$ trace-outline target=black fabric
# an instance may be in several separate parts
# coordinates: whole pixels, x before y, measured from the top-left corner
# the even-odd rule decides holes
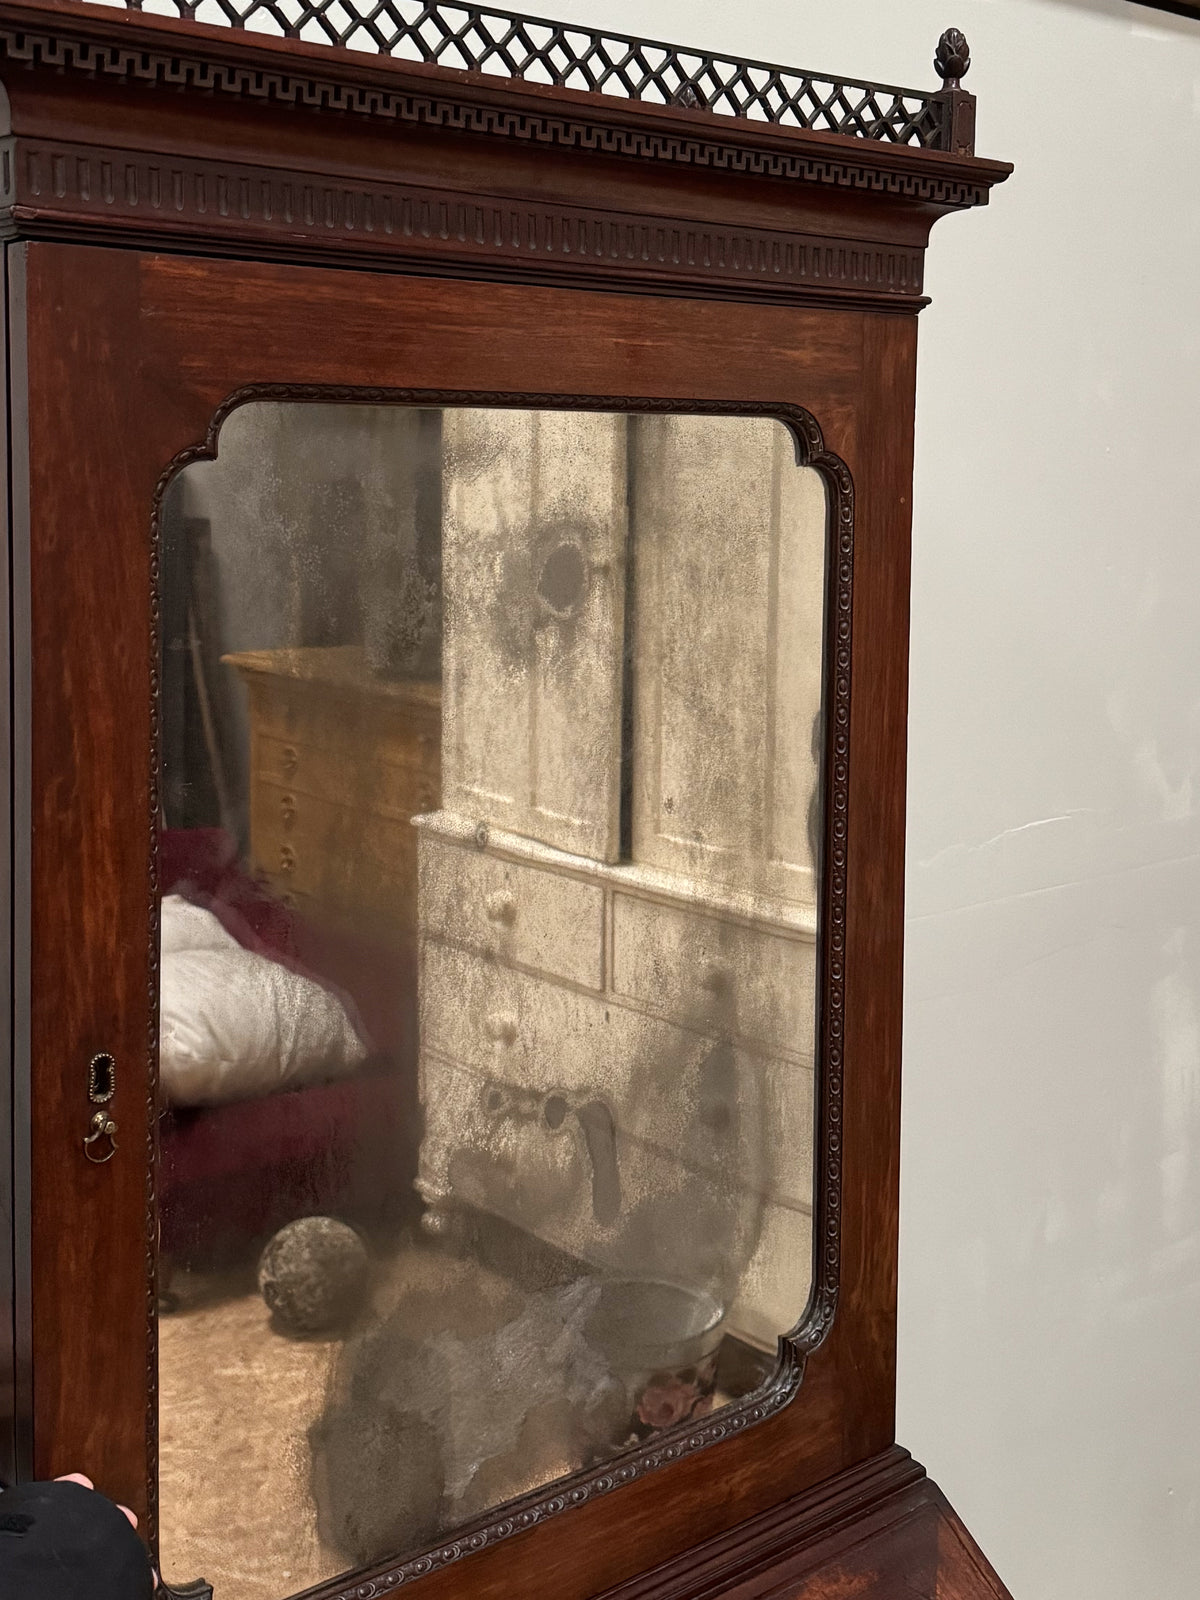
[[[22,1485],[0,1493],[0,1600],[153,1600],[153,1580],[146,1549],[122,1511],[103,1495],[74,1483],[45,1482]]]

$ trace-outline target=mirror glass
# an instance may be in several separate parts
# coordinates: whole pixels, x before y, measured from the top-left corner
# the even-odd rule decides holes
[[[775,1370],[779,1336],[800,1321],[811,1288],[820,740],[827,510],[824,482],[777,419],[255,402],[227,418],[215,460],[186,467],[163,503],[160,1125],[160,1493],[164,1578],[177,1585],[204,1576],[223,1600],[275,1600],[370,1562],[412,1553],[500,1505],[747,1395]]]

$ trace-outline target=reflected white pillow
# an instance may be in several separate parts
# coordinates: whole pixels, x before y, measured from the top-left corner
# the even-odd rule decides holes
[[[341,1077],[360,1065],[367,1054],[340,1001],[317,983],[239,945],[212,913],[175,895],[162,900],[160,994],[160,1079],[166,1101],[177,1106],[214,1105]]]
[[[162,955],[188,950],[241,948],[236,940],[224,927],[214,913],[177,895],[168,895],[162,900],[160,918],[160,951]]]

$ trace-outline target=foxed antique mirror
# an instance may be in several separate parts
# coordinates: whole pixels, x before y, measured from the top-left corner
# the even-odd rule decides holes
[[[163,520],[163,800],[160,1027],[161,1146],[160,1509],[164,1575],[204,1575],[230,1600],[273,1596],[281,1567],[297,1588],[445,1535],[460,1523],[749,1394],[775,1371],[779,1337],[802,1321],[810,1292],[827,488],[784,420],[763,416],[248,403],[224,421],[215,461],[188,465],[168,489]],[[266,1527],[238,1516],[252,1496]]]
[[[9,109],[6,265],[10,515],[11,1120],[3,1144],[0,1483],[83,1470],[137,1514],[166,1597],[369,1600],[418,1583],[428,1600],[900,1597],[1004,1597],[1003,1585],[894,1431],[907,600],[916,320],[931,222],[983,201],[1009,168],[975,157],[966,40],[950,29],[938,45],[933,93],[832,78],[473,7],[391,0],[368,11],[246,1],[138,7],[0,0],[0,60]]]

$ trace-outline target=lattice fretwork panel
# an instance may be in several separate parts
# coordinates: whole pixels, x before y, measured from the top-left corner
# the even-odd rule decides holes
[[[726,116],[935,149],[947,144],[947,105],[935,96],[890,86],[848,81],[753,61],[741,61],[695,50],[467,4],[440,3],[436,0],[101,0],[128,9],[438,65],[655,103],[701,107]]]

